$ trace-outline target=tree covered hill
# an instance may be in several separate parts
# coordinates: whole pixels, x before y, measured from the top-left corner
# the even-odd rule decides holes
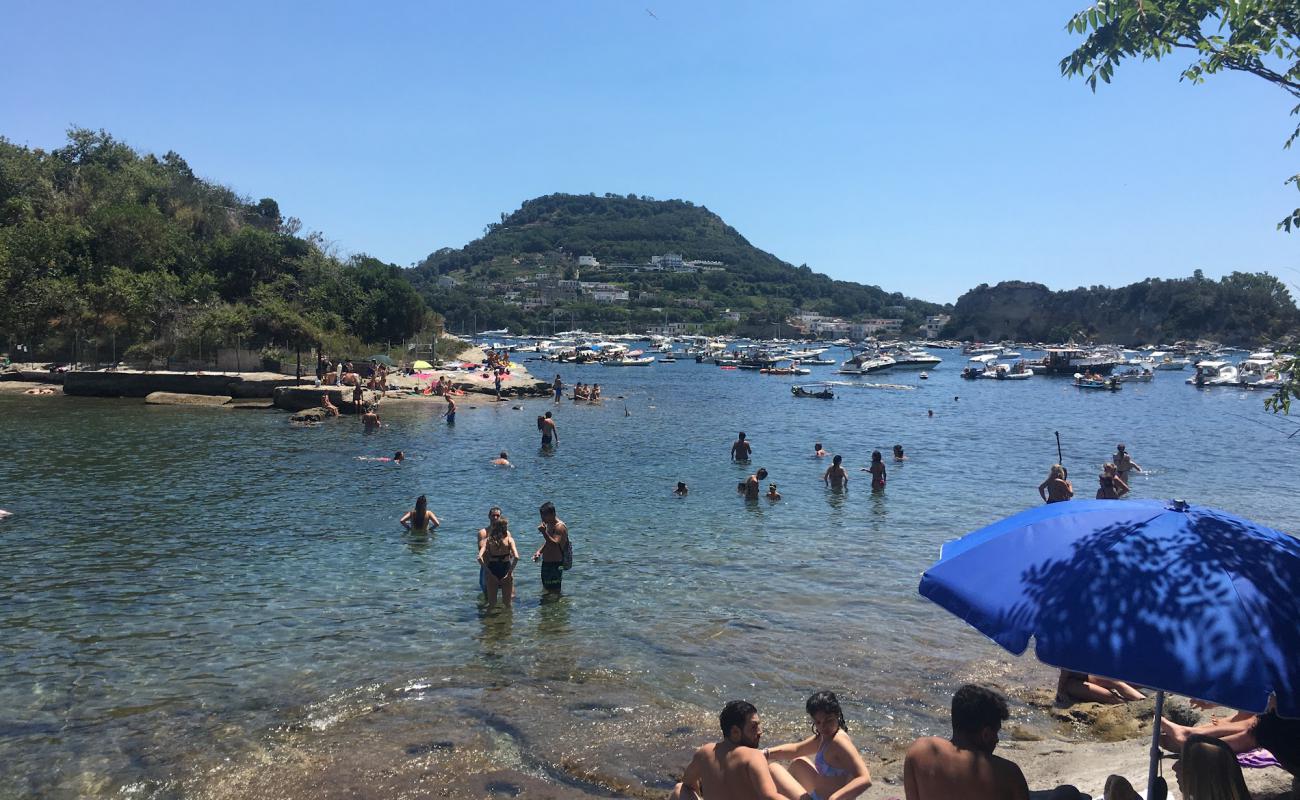
[[[1098,286],[1055,292],[1040,284],[1015,281],[981,285],[959,297],[944,335],[964,339],[1036,341],[1097,341],[1136,345],[1203,338],[1247,347],[1300,333],[1300,314],[1286,286],[1271,274],[1235,272],[1216,281],[1204,278],[1199,271],[1187,279],[1149,279],[1116,289]]]
[[[444,248],[433,253],[416,266],[413,280],[433,308],[455,323],[475,313],[479,326],[535,330],[547,316],[588,321],[596,325],[637,327],[669,320],[718,325],[722,309],[738,310],[755,327],[783,321],[794,309],[847,318],[901,317],[914,327],[927,315],[941,312],[944,306],[913,299],[875,287],[831,279],[805,266],[796,267],[750,244],[741,234],[708,209],[683,200],[661,201],[639,196],[553,194],[526,201],[519,209],[486,227],[484,236],[459,249]],[[618,306],[598,306],[579,298],[526,312],[522,308],[502,302],[496,287],[548,267],[572,274],[578,256],[593,255],[606,269],[581,269],[581,280],[609,282],[630,291],[628,302]],[[652,256],[676,253],[688,260],[723,262],[725,269],[714,272],[637,272],[607,269],[610,264],[645,264]],[[456,284],[437,280],[445,275],[456,279]]]
[[[217,345],[239,343],[247,347],[308,347],[321,341],[343,349],[410,336],[430,320],[430,312],[399,268],[361,255],[344,262],[323,251],[320,234],[298,237],[299,221],[282,218],[277,202],[269,198],[253,202],[220,185],[198,178],[179,154],[141,154],[102,131],[72,129],[65,146],[49,152],[18,146],[0,137],[0,296],[0,345],[16,357],[89,358],[88,341],[107,360],[110,340],[117,355],[185,357]],[[82,343],[81,351],[73,356],[72,343]]]

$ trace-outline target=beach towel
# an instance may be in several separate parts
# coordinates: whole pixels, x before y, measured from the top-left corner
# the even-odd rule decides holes
[[[1280,766],[1280,762],[1267,750],[1263,748],[1257,748],[1255,749],[1237,754],[1237,760],[1239,765],[1244,768],[1260,769],[1277,766]]]

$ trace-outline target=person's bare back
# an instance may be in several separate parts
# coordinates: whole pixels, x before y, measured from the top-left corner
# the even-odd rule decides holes
[[[909,747],[904,764],[904,787],[907,800],[949,800],[956,797],[965,800],[1028,800],[1027,783],[1021,770],[1014,762],[980,750],[960,748],[947,739],[932,736],[918,739]]]
[[[705,797],[709,800],[764,800],[780,798],[770,774],[768,764],[760,750],[723,741],[706,745],[697,750],[684,775],[680,794],[674,794],[675,798]]]

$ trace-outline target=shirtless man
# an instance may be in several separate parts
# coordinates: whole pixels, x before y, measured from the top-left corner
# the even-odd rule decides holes
[[[495,460],[494,458],[491,463],[497,466],[514,467],[508,459],[508,453],[504,449]]]
[[[563,394],[563,383],[560,375],[556,374],[555,378],[552,385],[554,394],[554,402],[559,403]]]
[[[903,777],[906,800],[1028,800],[1029,794],[1026,780],[1020,768],[1014,762],[992,755],[998,743],[1000,724],[1010,717],[1005,700],[993,690],[967,683],[953,697],[951,714],[953,734],[950,740],[934,736],[919,738],[910,746],[905,757]]]
[[[566,524],[558,518],[554,504],[548,501],[539,508],[541,521],[537,528],[544,538],[543,545],[534,553],[533,562],[541,561],[541,578],[544,590],[550,594],[560,594],[562,587],[564,552],[568,543],[568,532]]]
[[[456,404],[450,395],[446,395],[444,398],[447,405],[446,410],[442,416],[445,418],[448,425],[453,425],[455,421],[456,409]]]
[[[552,412],[547,411],[542,419],[540,420],[538,425],[541,432],[541,446],[544,448],[550,447],[553,443],[558,444],[558,433],[555,422],[552,418]]]
[[[361,418],[366,431],[372,431],[380,428],[382,424],[377,414],[372,406],[367,407]]]
[[[824,450],[821,442],[816,442],[814,446],[814,454],[813,454],[815,458],[822,458],[828,455],[827,451]]]
[[[744,489],[745,498],[748,500],[758,500],[760,493],[760,484],[768,475],[766,468],[760,468],[757,472],[749,476],[745,482]]]
[[[762,734],[761,723],[756,708],[746,701],[732,701],[726,704],[719,717],[724,740],[700,747],[694,754],[682,777],[670,796],[670,800],[696,800],[706,795],[711,800],[781,800],[765,757],[758,748]]]
[[[738,433],[738,438],[733,444],[731,448],[731,461],[738,463],[747,463],[750,459],[752,452],[752,448],[749,442],[746,441],[746,434],[742,431]]]
[[[842,455],[837,455],[833,457],[831,466],[824,472],[823,479],[827,486],[833,489],[842,489],[847,488],[848,479],[848,475],[846,471],[842,466]]]

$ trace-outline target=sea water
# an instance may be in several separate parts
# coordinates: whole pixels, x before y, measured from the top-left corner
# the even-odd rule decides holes
[[[281,412],[143,405],[139,400],[0,397],[0,506],[16,515],[0,524],[0,797],[396,796],[450,785],[472,794],[652,795],[663,790],[697,744],[713,736],[717,710],[727,699],[747,697],[765,713],[770,740],[803,734],[802,700],[816,689],[836,691],[869,764],[919,734],[945,730],[947,697],[965,679],[1050,689],[1052,674],[1028,656],[1016,660],[916,593],[918,579],[943,542],[1039,502],[1036,489],[1061,449],[1078,497],[1091,497],[1099,468],[1122,440],[1144,471],[1132,475],[1133,497],[1178,498],[1219,507],[1294,534],[1300,527],[1292,480],[1300,443],[1295,424],[1262,411],[1263,393],[1231,389],[1195,390],[1173,371],[1115,393],[1080,390],[1061,377],[1012,382],[959,380],[964,358],[951,350],[925,382],[914,371],[845,378],[822,366],[809,378],[774,377],[687,361],[641,368],[529,364],[538,378],[602,384],[604,404],[464,398],[454,427],[441,420],[442,401],[383,405],[383,429],[366,435],[355,418],[298,428]],[[503,507],[522,554],[514,611],[482,609],[478,598],[475,536],[492,504]],[[576,553],[560,601],[544,602],[532,554],[540,544],[537,507],[549,499],[569,526]],[[424,493],[443,525],[429,536],[408,535],[396,521]],[[761,465],[780,489],[781,501],[744,501],[735,485]],[[829,459],[812,458],[815,441],[844,458],[850,488],[835,493],[821,483]],[[792,382],[843,379],[832,401],[791,397]],[[874,449],[883,452],[890,479],[884,492],[872,492],[865,468]],[[535,418],[549,409],[558,423],[559,446],[541,451]],[[754,446],[751,465],[730,464],[729,446],[742,429]],[[401,450],[405,464],[365,460]],[[514,469],[488,463],[504,448]],[[903,444],[908,460],[892,462],[892,445]]]

